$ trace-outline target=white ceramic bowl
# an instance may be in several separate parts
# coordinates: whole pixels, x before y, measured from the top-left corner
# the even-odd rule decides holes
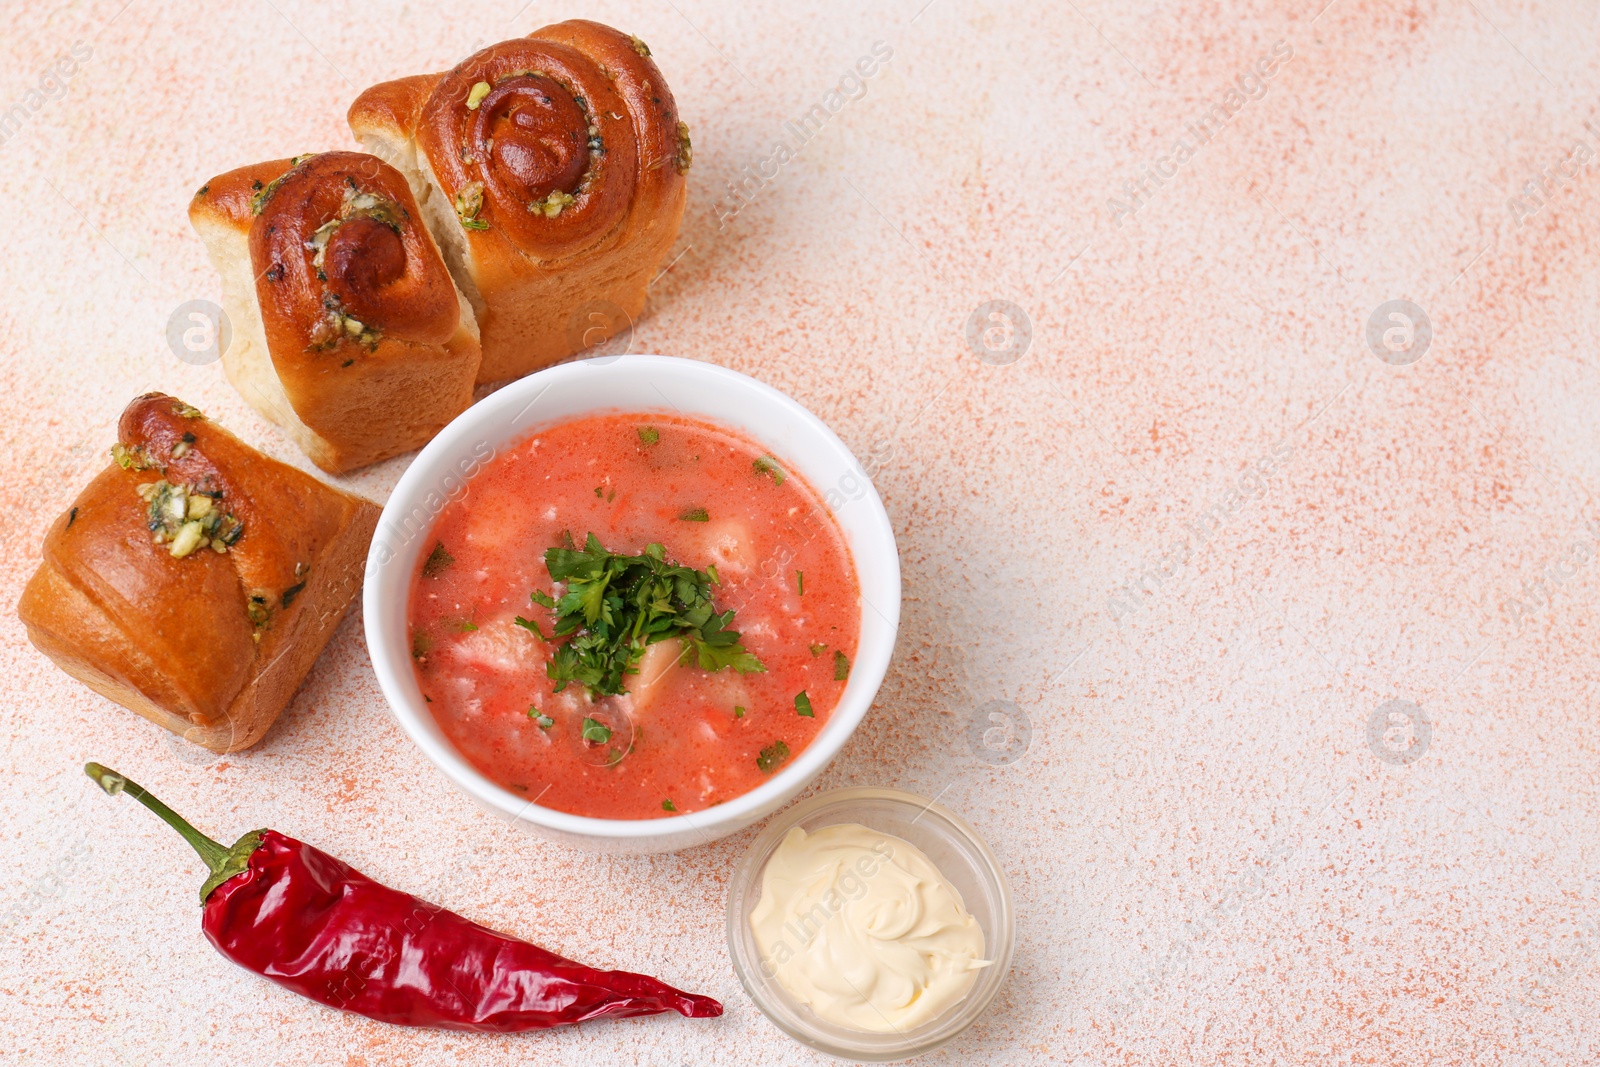
[[[423,449],[398,482],[383,512],[368,555],[363,602],[367,643],[378,681],[398,722],[425,755],[459,787],[490,810],[531,831],[575,847],[618,853],[666,852],[709,842],[742,828],[780,808],[807,786],[839,752],[868,710],[887,670],[896,636],[901,600],[899,562],[891,525],[871,481],[850,451],[823,423],[794,400],[749,377],[708,363],[662,356],[620,356],[585,360],[546,369],[493,393],[455,419]],[[699,812],[649,820],[617,820],[580,816],[541,807],[489,780],[456,751],[429,713],[413,671],[407,622],[412,579],[436,517],[483,463],[544,425],[605,411],[674,412],[723,424],[762,444],[787,470],[800,474],[822,496],[852,553],[862,597],[859,645],[846,689],[824,728],[807,748],[754,791]]]

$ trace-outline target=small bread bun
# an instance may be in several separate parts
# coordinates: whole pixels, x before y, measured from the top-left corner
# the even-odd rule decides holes
[[[214,752],[231,752],[256,743],[286,706],[360,590],[366,552],[380,509],[263,455],[174,397],[153,393],[135,399],[122,414],[114,461],[94,479],[46,533],[40,566],[26,587],[17,610],[32,643],[69,674],[104,696]]]
[[[330,152],[244,167],[212,179],[193,198],[188,215],[222,278],[225,308],[234,333],[222,361],[229,379],[251,405],[284,428],[311,460],[328,472],[341,473],[420,447],[470,404],[481,355],[472,308],[457,290],[402,174],[373,156],[352,152]]]
[[[366,89],[349,109],[349,123],[360,144],[404,172],[458,284],[477,314],[483,349],[480,383],[522,376],[600,342],[631,324],[643,309],[647,291],[678,235],[686,199],[691,152],[687,126],[680,121],[672,94],[643,41],[599,23],[576,20],[545,27],[528,36],[485,47],[447,73],[402,78]]]

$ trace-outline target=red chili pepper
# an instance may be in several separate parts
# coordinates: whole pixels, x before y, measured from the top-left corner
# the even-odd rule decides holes
[[[132,780],[92,762],[84,770],[110,795],[125,791],[179,831],[212,871],[201,890],[204,932],[213,945],[230,960],[314,1001],[392,1024],[473,1031],[512,1032],[542,1029],[603,1016],[628,1017],[674,1011],[691,1018],[721,1016],[722,1004],[708,997],[685,993],[645,975],[591,969],[533,945],[487,929],[414,896],[385,887],[318,849],[271,830],[249,832],[230,849],[210,840]]]

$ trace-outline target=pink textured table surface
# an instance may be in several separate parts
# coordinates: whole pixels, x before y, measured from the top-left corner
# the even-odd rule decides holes
[[[878,483],[900,538],[907,594],[898,655],[872,714],[817,787],[883,783],[941,797],[986,836],[1010,873],[1021,920],[1010,984],[985,1020],[928,1063],[1579,1064],[1600,1059],[1600,793],[1597,788],[1600,592],[1600,269],[1600,13],[1582,0],[1003,3],[944,0],[754,6],[728,2],[330,5],[99,0],[8,9],[0,76],[0,382],[9,398],[0,484],[0,669],[7,681],[0,844],[0,1045],[8,1062],[235,1064],[819,1063],[758,1015],[732,975],[721,930],[727,871],[750,834],[675,856],[605,860],[539,843],[479,812],[423,760],[391,721],[372,679],[358,616],[346,621],[291,708],[257,748],[218,761],[90,694],[28,647],[12,610],[47,524],[102,464],[123,404],[149,388],[177,393],[278,458],[307,465],[210,367],[177,360],[164,334],[174,308],[220,291],[183,211],[201,180],[236,164],[351,144],[342,115],[356,92],[376,80],[444,68],[482,44],[576,15],[629,28],[649,42],[695,135],[689,209],[674,265],[655,284],[633,348],[724,363],[790,392],[838,430]],[[321,844],[374,876],[589,962],[647,970],[727,1001],[722,1020],[651,1019],[508,1039],[407,1032],[315,1007],[229,965],[199,936],[196,859],[146,812],[99,794],[78,769],[93,757],[134,775],[222,837],[265,824]],[[399,458],[345,482],[381,501],[405,466]],[[870,79],[843,77],[878,42],[893,54]],[[817,105],[827,120],[802,143],[791,125]]]

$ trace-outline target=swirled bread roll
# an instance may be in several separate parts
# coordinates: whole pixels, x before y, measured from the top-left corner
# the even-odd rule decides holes
[[[481,356],[472,310],[457,290],[402,175],[373,156],[351,152],[331,152],[244,167],[210,180],[192,200],[189,216],[221,276],[234,338],[222,358],[228,378],[253,407],[282,426],[317,466],[337,474],[419,447],[469,404]]]
[[[121,417],[113,462],[86,487],[46,534],[40,566],[26,587],[17,609],[32,643],[69,674],[116,702],[213,751],[230,752],[254,744],[286,706],[360,589],[366,551],[380,511],[374,504],[332,488],[254,450],[183,402],[158,392],[134,399]]]
[[[364,148],[391,162],[407,176],[456,279],[477,313],[483,348],[480,382],[518,377],[597,343],[635,319],[681,225],[691,153],[687,126],[680,121],[672,95],[643,41],[597,23],[575,19],[485,48],[447,73],[404,78],[369,88],[350,107],[349,124]]]

